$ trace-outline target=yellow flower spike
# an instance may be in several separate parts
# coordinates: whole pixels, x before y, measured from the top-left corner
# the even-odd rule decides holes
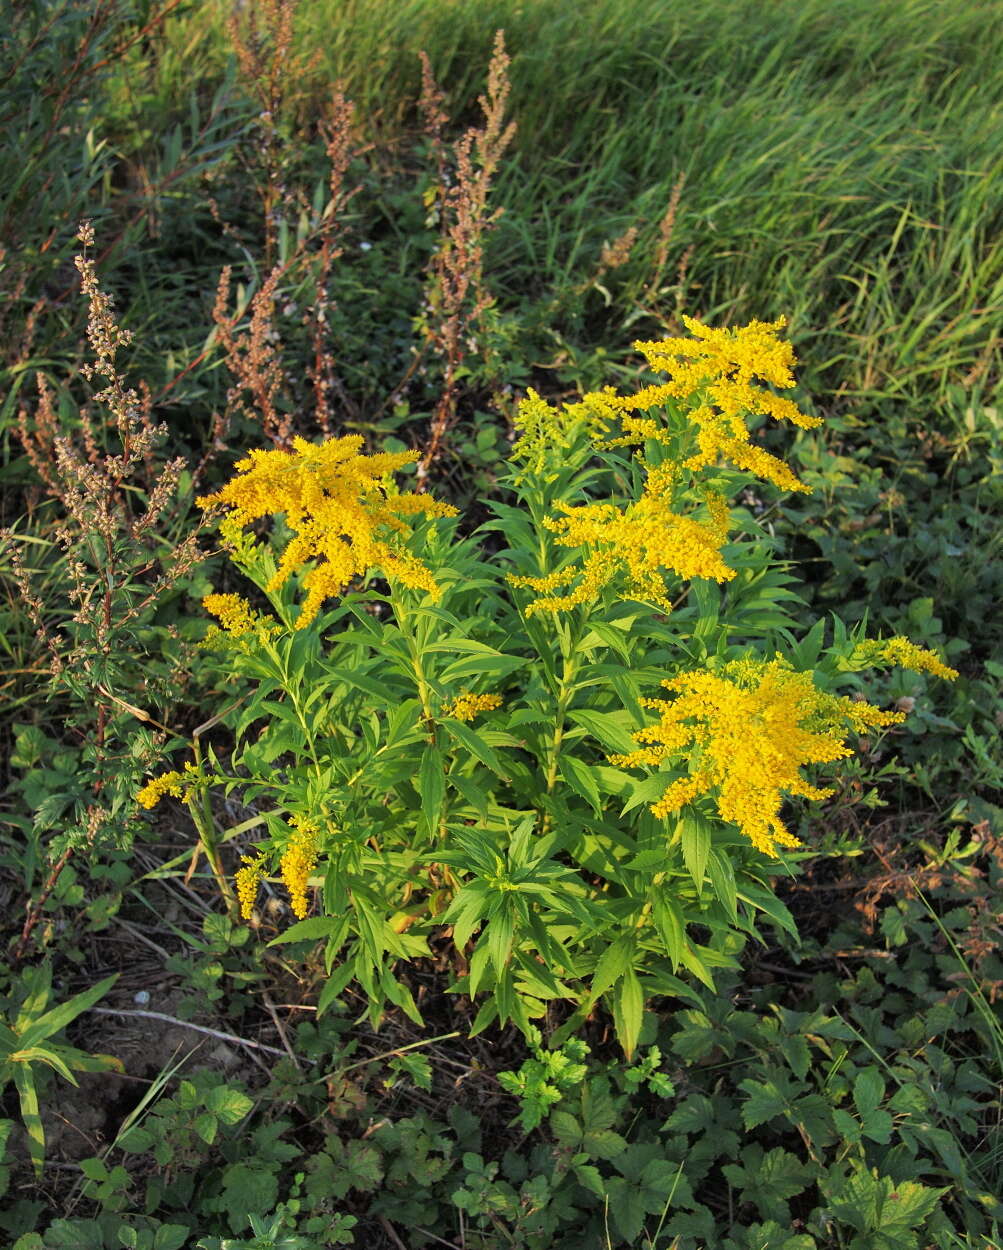
[[[952,681],[959,677],[958,671],[948,666],[932,651],[913,643],[905,637],[897,636],[883,643],[881,655],[884,660],[903,668],[920,673],[924,672]]]
[[[603,395],[603,411],[620,420],[622,435],[609,440],[612,446],[652,441],[671,442],[671,433],[652,418],[630,415],[647,412],[673,399],[698,401],[686,418],[697,429],[697,452],[683,463],[692,472],[723,459],[786,490],[808,492],[785,463],[751,442],[747,419],[750,414],[786,420],[804,429],[821,425],[821,419],[802,413],[791,400],[777,395],[760,383],[786,390],[795,384],[792,370],[797,361],[790,343],[778,339],[777,333],[786,323],[783,317],[769,323],[754,321],[740,328],[710,328],[691,318],[682,318],[694,337],[634,342],[634,348],[643,354],[653,369],[668,374],[670,381],[645,387],[632,396]]]
[[[442,715],[466,722],[473,720],[481,712],[494,710],[503,704],[502,697],[496,694],[475,694],[468,692],[464,692],[442,708]]]
[[[295,814],[290,821],[293,832],[280,861],[280,871],[283,882],[290,896],[290,906],[298,919],[304,919],[308,913],[307,893],[309,876],[316,865],[319,851],[319,833],[315,824],[307,818]]]
[[[237,464],[237,475],[217,493],[197,500],[204,508],[218,503],[233,509],[223,523],[232,541],[237,528],[267,515],[285,514],[287,524],[294,536],[285,549],[267,591],[278,590],[297,569],[308,568],[303,584],[307,592],[296,626],[302,628],[316,616],[325,599],[342,594],[354,578],[364,576],[370,569],[378,566],[387,577],[437,596],[438,589],[430,571],[399,542],[409,529],[403,518],[417,515],[452,516],[458,510],[427,495],[389,493],[385,477],[418,458],[418,452],[360,454],[363,438],[354,434],[314,445],[301,438],[294,439],[293,451],[257,449]]]
[[[182,773],[172,770],[146,783],[136,794],[136,800],[143,808],[150,809],[156,806],[162,797],[168,793],[176,797],[182,797],[183,789],[186,780]]]
[[[263,858],[254,859],[245,855],[242,859],[242,867],[237,870],[234,876],[234,880],[242,918],[247,920],[251,918],[260,882],[264,874],[265,864]]]
[[[702,671],[686,673],[661,684],[676,696],[671,702],[644,700],[646,706],[660,709],[660,722],[632,735],[640,745],[638,751],[609,757],[612,764],[623,767],[652,766],[683,755],[693,762],[693,772],[671,783],[651,809],[657,817],[666,817],[702,794],[714,797],[721,818],[736,825],[760,852],[776,856],[778,847],[800,844],[778,817],[785,793],[815,799],[827,797],[832,791],[812,786],[799,772],[803,765],[831,762],[852,753],[845,741],[851,729],[859,732],[903,721],[903,713],[886,712],[861,701],[829,694],[815,688],[810,673],[797,673],[779,656],[771,661],[746,659],[726,665],[721,673]]]

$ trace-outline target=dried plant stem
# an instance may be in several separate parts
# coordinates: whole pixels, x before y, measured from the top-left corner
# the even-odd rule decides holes
[[[429,472],[440,456],[448,430],[455,423],[457,402],[456,381],[468,346],[467,339],[492,301],[483,283],[483,247],[486,234],[501,212],[488,213],[488,202],[491,183],[502,156],[514,134],[514,123],[504,124],[504,113],[510,88],[503,32],[497,31],[488,74],[487,92],[479,101],[484,117],[483,127],[469,129],[454,148],[455,182],[449,185],[441,133],[446,117],[442,107],[442,94],[433,79],[427,58],[423,58],[423,90],[420,104],[437,159],[442,238],[430,265],[428,286],[429,336],[443,363],[443,387],[432,418],[428,441],[417,469],[418,490],[426,489]]]

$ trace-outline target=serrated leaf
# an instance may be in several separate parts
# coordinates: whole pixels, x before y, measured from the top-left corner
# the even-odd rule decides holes
[[[611,943],[599,958],[594,972],[590,989],[590,1000],[594,1001],[618,980],[632,964],[634,945],[632,939],[622,938]]]
[[[764,1082],[747,1079],[739,1082],[739,1088],[748,1096],[746,1101],[742,1106],[742,1118],[746,1129],[751,1130],[786,1112],[789,1105],[786,1097],[772,1081]]]
[[[861,1071],[854,1081],[853,1094],[855,1106],[859,1114],[863,1117],[877,1109],[884,1097],[885,1091],[885,1083],[876,1067],[870,1066]]]

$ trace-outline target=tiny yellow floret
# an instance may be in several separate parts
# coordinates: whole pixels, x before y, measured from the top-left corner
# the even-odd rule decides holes
[[[496,709],[503,703],[502,697],[496,694],[476,694],[465,692],[443,707],[442,715],[466,722],[473,720],[479,713]]]

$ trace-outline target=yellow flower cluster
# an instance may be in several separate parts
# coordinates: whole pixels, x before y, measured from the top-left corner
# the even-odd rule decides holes
[[[498,708],[503,702],[501,696],[494,694],[475,694],[468,692],[464,692],[442,708],[442,715],[466,722],[473,720],[480,713]]]
[[[622,510],[613,504],[559,505],[565,515],[545,520],[545,525],[557,534],[560,545],[587,549],[581,563],[541,578],[511,576],[512,584],[529,587],[544,596],[529,605],[526,612],[566,610],[593,598],[622,572],[626,575],[626,596],[657,604],[667,611],[672,606],[664,570],[670,570],[683,579],[702,578],[723,582],[736,576],[719,554],[728,537],[729,510],[723,496],[707,494],[708,520],[702,521],[674,512],[672,488],[677,472],[671,464],[648,467],[646,481],[640,498]],[[570,587],[565,594],[552,595],[547,592]]]
[[[783,389],[795,386],[792,369],[797,362],[791,345],[776,336],[787,321],[782,317],[771,323],[753,321],[744,327],[714,329],[686,316],[682,320],[694,337],[635,342],[634,348],[644,354],[653,369],[669,374],[669,382],[644,388],[635,395],[622,397],[606,392],[585,398],[610,419],[619,416],[624,435],[612,443],[630,443],[653,439],[669,442],[669,432],[650,417],[636,416],[673,399],[698,401],[686,417],[697,427],[697,452],[683,463],[686,469],[695,470],[722,459],[791,491],[808,491],[784,462],[749,441],[748,414],[765,415],[809,429],[822,423],[819,419],[800,412],[793,401],[775,394],[756,381]]]
[[[560,462],[560,453],[570,446],[578,429],[584,428],[592,438],[603,432],[605,422],[592,406],[584,402],[563,405],[560,409],[544,401],[534,389],[528,388],[527,395],[518,405],[514,425],[520,436],[512,447],[511,458],[523,462],[525,470],[514,479],[520,482],[528,473],[541,474],[550,469],[552,476],[556,476],[556,467]]]
[[[779,656],[771,661],[749,659],[727,664],[721,674],[704,671],[686,673],[661,684],[677,695],[673,701],[644,700],[644,705],[662,712],[658,723],[632,735],[643,746],[629,754],[609,757],[611,762],[624,767],[651,766],[684,755],[690,760],[690,774],[671,783],[651,811],[663,818],[701,795],[714,795],[721,819],[734,823],[759,851],[776,856],[778,846],[795,846],[799,843],[778,817],[785,793],[820,800],[833,792],[810,785],[799,772],[802,765],[830,762],[852,753],[844,743],[851,729],[858,732],[903,721],[903,713],[885,712],[865,702],[828,694],[814,687],[811,673],[797,673]]]
[[[222,628],[210,627],[201,645],[205,647],[221,648],[248,653],[251,649],[249,642],[252,635],[261,641],[278,632],[280,628],[274,618],[256,613],[241,596],[234,594],[214,594],[203,597],[203,607],[220,621]]]
[[[242,918],[247,919],[251,918],[260,882],[264,874],[265,864],[263,858],[254,859],[245,855],[242,859],[242,867],[235,872],[234,880]]]
[[[205,609],[217,618],[225,631],[236,638],[254,632],[258,619],[257,615],[241,596],[234,594],[214,594],[204,596],[202,602]]]
[[[296,627],[303,627],[316,616],[324,599],[342,594],[351,581],[375,567],[406,585],[436,595],[439,591],[429,570],[401,544],[401,537],[409,532],[405,517],[421,514],[433,516],[454,515],[457,509],[426,496],[410,493],[394,494],[384,478],[419,456],[417,452],[361,454],[362,436],[335,438],[318,445],[296,437],[293,450],[256,450],[237,464],[238,474],[217,493],[197,500],[202,507],[220,503],[231,508],[230,523],[247,524],[266,515],[284,514],[294,536],[285,548],[268,591],[279,589],[295,571],[311,565],[303,581],[307,592]]]
[[[291,908],[299,920],[305,918],[308,910],[307,901],[308,879],[317,862],[319,835],[316,825],[305,817],[294,815],[291,819],[292,835],[281,857],[280,871],[283,882],[289,892]]]
[[[921,673],[925,672],[949,680],[954,680],[959,676],[958,671],[948,666],[934,652],[919,646],[903,636],[896,636],[889,640],[865,640],[854,649],[854,659],[874,664],[883,662]]]
[[[197,770],[191,762],[187,762],[184,767],[184,773],[172,770],[146,783],[136,794],[136,801],[146,809],[152,809],[166,793],[181,798],[195,777]]]

